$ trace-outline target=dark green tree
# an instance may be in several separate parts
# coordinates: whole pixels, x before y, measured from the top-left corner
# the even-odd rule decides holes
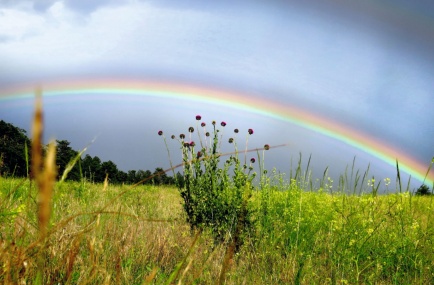
[[[105,175],[102,170],[101,165],[101,161],[98,156],[92,157],[88,154],[86,154],[86,155],[82,161],[82,168],[83,176],[88,180],[92,182],[102,182],[104,181]]]
[[[426,195],[430,195],[432,194],[428,186],[424,184],[420,186],[417,190],[415,194],[418,195],[422,196]]]
[[[110,160],[106,162],[103,162],[101,165],[102,172],[103,170],[104,175],[108,175],[109,180],[110,182],[115,184],[119,183],[117,175],[118,173],[118,169],[115,163],[114,163]]]
[[[30,140],[27,136],[25,130],[16,127],[11,124],[1,120],[0,123],[0,175],[7,176],[11,175],[20,177],[27,176],[28,172],[28,166],[26,160],[26,143],[27,145],[27,156],[30,160]]]
[[[126,172],[119,170],[116,176],[118,182],[121,183],[127,183],[128,175]]]
[[[66,140],[56,140],[57,145],[56,162],[58,169],[58,178],[61,178],[67,166],[78,154],[78,152],[74,150],[70,147],[70,142]],[[67,177],[68,180],[73,180],[77,181],[81,179],[80,168],[77,162],[73,167],[69,173]]]
[[[152,175],[151,171],[147,170],[146,171],[142,170],[138,170],[136,174],[136,183],[144,180],[148,178]],[[143,184],[150,184],[152,183],[151,179],[144,181]]]
[[[154,172],[153,174],[154,176],[152,180],[155,185],[159,185],[166,184],[168,177],[166,173],[164,172],[163,168],[159,167],[157,167]]]
[[[130,184],[134,184],[138,182],[137,178],[136,180],[136,175],[137,171],[135,170],[129,170],[127,174],[127,183]]]

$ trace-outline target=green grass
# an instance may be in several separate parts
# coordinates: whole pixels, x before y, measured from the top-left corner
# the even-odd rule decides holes
[[[214,245],[212,233],[205,230],[199,234],[191,231],[182,206],[182,200],[176,188],[149,186],[129,187],[97,184],[70,182],[56,184],[53,195],[49,234],[46,240],[39,241],[37,215],[37,187],[28,180],[0,178],[0,284],[32,283],[37,282],[38,262],[42,257],[43,284],[214,284],[218,282],[223,264],[228,268],[224,277],[226,284],[434,284],[434,196],[413,196],[408,193],[380,195],[319,192],[304,191],[297,187],[297,183],[265,183],[262,191],[254,191],[248,205],[254,221],[254,230],[246,237],[242,247],[231,260],[225,260],[226,243]]]

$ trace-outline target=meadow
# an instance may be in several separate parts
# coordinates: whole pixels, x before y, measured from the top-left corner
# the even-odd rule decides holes
[[[67,181],[67,175],[79,158],[80,154],[66,167],[61,179],[57,181],[56,148],[54,143],[42,147],[42,106],[37,104],[34,121],[30,161],[27,178],[0,177],[0,283],[5,284],[434,284],[434,195],[413,195],[408,189],[378,196],[379,183],[351,171],[350,179],[344,173],[336,187],[326,173],[315,188],[308,168],[304,173],[299,165],[288,177],[276,171],[268,171],[263,168],[264,153],[272,147],[268,145],[252,151],[258,156],[247,159],[249,137],[255,132],[248,128],[244,151],[238,149],[235,135],[227,141],[234,146],[234,153],[220,152],[221,138],[216,122],[212,122],[212,132],[200,132],[199,125],[200,115],[196,116],[197,126],[188,128],[188,138],[182,133],[177,140],[181,147],[183,162],[170,168],[166,172],[182,167],[183,174],[175,178],[176,186],[110,184],[107,175],[104,183],[94,183],[82,177],[81,181]],[[170,161],[171,156],[163,131],[158,131],[164,140]],[[397,165],[397,182],[401,185]],[[191,136],[198,134],[196,144]],[[205,128],[206,122],[200,122],[201,127]],[[258,173],[253,165],[259,165]]]
[[[51,202],[52,210],[46,237],[42,239],[38,227],[38,187],[27,179],[0,178],[1,199],[0,206],[0,282],[4,284],[249,284],[434,284],[434,237],[433,196],[413,196],[408,193],[382,195],[309,192],[299,188],[296,183],[278,185],[271,181],[260,191],[254,192],[249,202],[256,223],[251,235],[247,237],[238,252],[228,260],[226,252],[227,242],[215,245],[211,233],[205,230],[192,232],[188,225],[177,188],[147,185],[134,187],[73,182],[63,182],[55,184]],[[222,267],[226,271],[222,277]]]

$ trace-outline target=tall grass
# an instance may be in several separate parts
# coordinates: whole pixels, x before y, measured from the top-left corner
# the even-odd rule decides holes
[[[185,208],[185,201],[176,188],[139,185],[131,186],[113,186],[108,183],[96,184],[83,180],[79,182],[55,182],[54,151],[52,146],[45,152],[40,144],[42,133],[42,108],[37,107],[35,114],[32,151],[31,179],[0,178],[0,283],[7,284],[255,284],[434,284],[434,196],[414,196],[406,189],[385,195],[377,195],[379,182],[370,177],[369,170],[361,173],[352,168],[344,173],[335,184],[325,171],[318,183],[313,182],[309,165],[302,170],[300,157],[298,163],[288,177],[276,171],[267,172],[263,167],[263,155],[258,150],[259,182],[245,185],[252,186],[249,196],[244,198],[253,227],[243,235],[243,241],[236,250],[230,238],[216,244],[214,232],[205,230],[192,232]]]

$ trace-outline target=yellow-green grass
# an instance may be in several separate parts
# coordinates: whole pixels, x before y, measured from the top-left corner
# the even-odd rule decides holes
[[[249,207],[254,210],[255,228],[233,259],[225,261],[225,244],[215,246],[209,232],[192,233],[185,219],[179,194],[176,188],[152,186],[134,187],[72,182],[56,183],[51,202],[52,211],[46,240],[41,242],[38,229],[38,188],[28,180],[0,178],[0,284],[32,283],[37,281],[38,269],[43,271],[42,284],[216,284],[224,262],[228,268],[224,277],[227,284],[434,284],[434,201],[432,197],[411,196],[407,193],[377,196],[367,195],[352,195],[336,193],[304,192],[293,185],[267,186],[252,196]]]

